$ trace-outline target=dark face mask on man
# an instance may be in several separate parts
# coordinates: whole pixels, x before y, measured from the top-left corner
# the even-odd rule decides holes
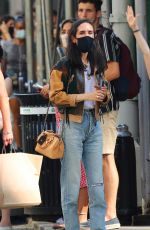
[[[89,52],[91,49],[93,44],[94,38],[88,36],[84,36],[86,37],[77,38],[77,46],[80,52],[83,53]]]

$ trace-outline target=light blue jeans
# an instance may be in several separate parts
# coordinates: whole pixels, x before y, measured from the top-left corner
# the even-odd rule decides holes
[[[79,230],[80,228],[78,217],[78,198],[80,186],[80,163],[82,159],[86,172],[88,186],[89,198],[90,222],[90,228],[93,230],[105,230],[105,214],[106,206],[104,198],[104,192],[102,170],[102,133],[99,120],[97,122],[91,112],[85,110],[82,123],[70,122],[70,124],[65,124],[63,130],[63,137],[65,145],[65,150],[64,157],[61,162],[62,163],[61,172],[61,196],[62,206],[65,223],[65,230]]]

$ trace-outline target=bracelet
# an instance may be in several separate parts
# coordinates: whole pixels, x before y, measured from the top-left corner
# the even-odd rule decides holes
[[[133,33],[136,33],[140,31],[140,29],[136,29],[138,30],[133,30]]]

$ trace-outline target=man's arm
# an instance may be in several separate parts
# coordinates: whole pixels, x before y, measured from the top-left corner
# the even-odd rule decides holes
[[[107,68],[104,74],[106,79],[106,80],[110,81],[114,79],[119,78],[120,74],[119,63],[117,62],[112,61],[107,63]]]
[[[105,71],[105,76],[106,80],[111,81],[115,79],[119,78],[120,74],[119,62],[120,54],[120,45],[116,36],[112,30],[110,29],[106,29],[105,27],[103,34],[99,33],[98,38],[99,38],[100,46],[101,46],[106,58],[107,64],[107,68]]]

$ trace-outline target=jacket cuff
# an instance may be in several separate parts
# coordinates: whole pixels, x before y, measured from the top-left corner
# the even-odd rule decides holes
[[[76,98],[77,96],[73,94],[71,95],[70,96],[70,106],[72,107],[76,107],[77,103],[76,102]]]

